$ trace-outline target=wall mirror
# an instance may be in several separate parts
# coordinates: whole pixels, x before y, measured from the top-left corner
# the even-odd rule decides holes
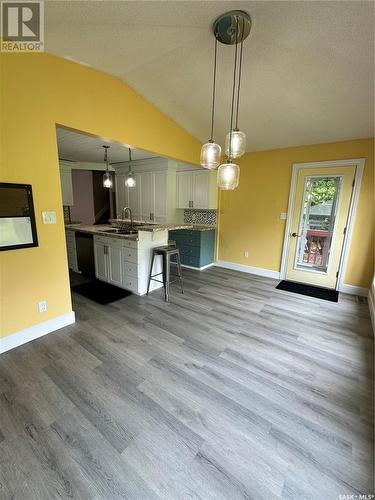
[[[32,186],[28,184],[0,183],[0,251],[39,246],[38,245],[32,190]]]

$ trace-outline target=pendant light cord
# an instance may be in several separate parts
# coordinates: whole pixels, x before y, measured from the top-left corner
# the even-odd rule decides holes
[[[235,129],[238,130],[238,121],[239,111],[240,91],[241,82],[242,70],[243,46],[244,26],[244,20],[242,17],[242,29],[240,47],[239,63],[238,82],[237,97],[236,110]]]
[[[233,79],[232,97],[231,106],[231,111],[230,128],[229,147],[229,151],[228,160],[231,161],[232,159],[232,142],[233,124],[234,106],[235,96],[236,84],[237,62],[237,48],[238,42],[237,44],[238,26],[238,17],[236,17],[236,32],[235,37],[236,35],[235,52],[234,64]]]
[[[212,98],[211,119],[211,126],[210,141],[214,142],[213,141],[214,124],[215,112],[215,104],[216,84],[217,62],[217,39],[215,36],[214,51],[214,59],[213,80],[213,85]]]
[[[109,172],[108,161],[108,155],[107,153],[109,146],[103,146],[104,150],[104,161],[106,165],[106,170],[107,174]]]

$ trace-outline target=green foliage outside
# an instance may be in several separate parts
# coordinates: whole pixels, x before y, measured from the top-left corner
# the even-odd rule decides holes
[[[336,183],[334,179],[330,178],[324,178],[322,179],[314,180],[312,189],[311,194],[311,206],[312,206],[326,202],[332,201],[334,198],[336,190]]]

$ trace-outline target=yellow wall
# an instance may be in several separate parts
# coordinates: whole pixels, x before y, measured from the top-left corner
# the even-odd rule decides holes
[[[175,123],[118,79],[98,71],[46,54],[2,54],[1,93],[1,181],[6,182],[32,183],[39,242],[38,248],[0,252],[1,290],[0,312],[1,316],[0,335],[4,336],[71,311],[71,304],[68,275],[55,127],[55,123],[128,144],[189,163],[195,163],[199,157],[200,143]],[[41,214],[42,210],[56,210],[58,221],[56,225],[41,225]],[[39,314],[37,304],[40,300],[47,300],[47,313]]]
[[[280,270],[285,223],[280,217],[280,213],[287,210],[292,168],[292,163],[367,157],[364,173],[345,279],[344,283],[369,288],[372,279],[374,263],[374,139],[365,139],[249,153],[240,158],[240,186],[233,192],[221,192],[220,209],[220,227],[218,247],[218,258],[222,260],[276,271]],[[243,251],[248,249],[249,257],[245,259]]]

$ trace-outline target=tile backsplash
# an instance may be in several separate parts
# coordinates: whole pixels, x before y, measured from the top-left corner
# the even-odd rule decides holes
[[[70,206],[63,206],[64,222],[66,223],[70,223],[71,219],[70,210]]]
[[[206,225],[216,225],[217,221],[217,210],[208,210],[188,209],[184,209],[184,223],[190,223]]]

